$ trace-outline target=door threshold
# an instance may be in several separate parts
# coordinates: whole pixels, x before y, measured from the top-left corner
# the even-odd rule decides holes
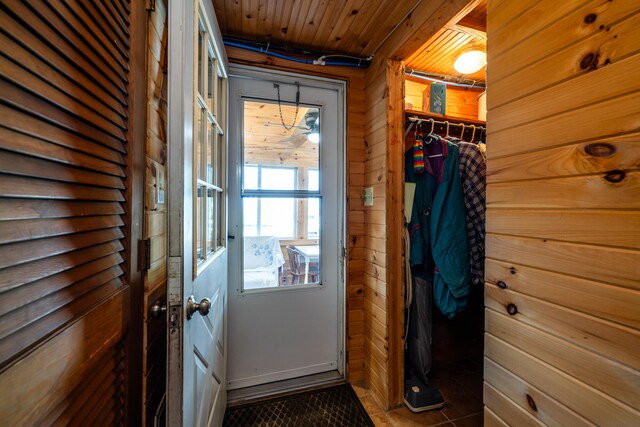
[[[242,388],[234,390],[229,390],[227,394],[227,407],[233,407],[245,404],[288,395],[343,383],[345,382],[344,377],[336,371],[331,371],[287,380],[279,381],[261,385]]]

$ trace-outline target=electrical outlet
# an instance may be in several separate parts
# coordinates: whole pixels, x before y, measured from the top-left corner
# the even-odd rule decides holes
[[[373,206],[374,197],[373,192],[373,187],[369,187],[364,189],[364,194],[363,198],[364,202],[364,206]]]

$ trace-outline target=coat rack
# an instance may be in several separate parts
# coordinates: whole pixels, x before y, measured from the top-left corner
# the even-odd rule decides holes
[[[405,131],[405,139],[414,130],[416,126],[422,126],[422,131],[426,133],[432,132],[444,136],[449,136],[456,137],[468,142],[484,142],[486,135],[486,128],[478,123],[484,122],[474,122],[466,120],[459,121],[454,118],[451,120],[437,120],[433,117],[420,117],[416,115],[407,116],[408,125]]]

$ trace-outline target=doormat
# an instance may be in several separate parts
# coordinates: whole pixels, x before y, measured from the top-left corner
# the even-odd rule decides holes
[[[338,386],[296,394],[262,402],[254,403],[227,409],[223,423],[223,427],[268,426],[272,427],[289,426],[306,426],[310,427],[323,426],[334,426],[373,427],[374,425],[351,386],[347,383]]]

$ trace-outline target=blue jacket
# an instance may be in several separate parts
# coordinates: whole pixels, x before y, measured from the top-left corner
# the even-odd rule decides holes
[[[466,217],[463,194],[459,173],[459,148],[451,142],[446,142],[441,179],[438,184],[428,164],[425,173],[415,174],[413,166],[413,151],[409,151],[405,160],[405,178],[407,182],[416,182],[416,189],[409,231],[411,236],[410,243],[410,263],[414,271],[433,281],[434,302],[443,314],[451,318],[466,307],[470,285],[469,253],[466,229]],[[425,156],[425,165],[429,157]]]

